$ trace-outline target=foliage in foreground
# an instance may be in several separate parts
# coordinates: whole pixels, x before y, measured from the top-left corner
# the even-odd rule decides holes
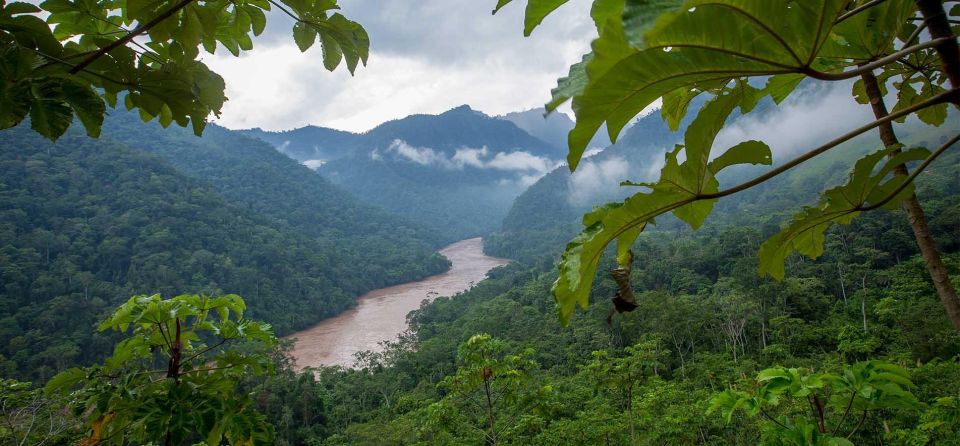
[[[582,62],[571,67],[569,76],[560,80],[546,109],[551,110],[572,99],[577,125],[569,132],[569,167],[575,170],[594,134],[605,124],[612,142],[633,117],[658,100],[662,100],[661,116],[676,130],[693,100],[702,94],[707,100],[684,133],[684,143],[668,153],[658,180],[650,183],[622,182],[624,186],[646,188],[623,201],[600,206],[583,216],[583,230],[567,246],[559,266],[560,273],[553,290],[562,322],[568,322],[577,305],[585,308],[601,256],[609,244],[617,245],[619,268],[630,268],[627,251],[656,217],[671,213],[694,229],[700,228],[712,211],[717,200],[761,184],[874,128],[880,128],[885,148],[858,161],[847,183],[824,192],[818,205],[803,208],[791,222],[759,248],[759,274],[783,279],[785,259],[794,251],[814,259],[823,253],[824,233],[832,224],[848,225],[863,212],[908,203],[916,234],[943,302],[956,330],[960,333],[960,301],[926,232],[922,211],[913,194],[912,180],[960,138],[957,134],[934,151],[899,147],[890,124],[914,114],[927,125],[943,125],[949,104],[959,105],[960,59],[956,38],[949,22],[960,9],[944,12],[942,2],[931,0],[892,0],[879,2],[855,0],[768,1],[720,0],[653,1],[595,0],[591,11],[599,36]],[[763,141],[747,140],[726,148],[713,148],[715,139],[733,112],[750,113],[765,96],[779,104],[805,79],[832,82],[855,79],[854,100],[873,104],[876,120],[783,163],[754,178],[721,188],[717,175],[726,168],[743,164],[772,165],[772,149]],[[526,14],[526,34],[566,1],[528,0]],[[890,82],[897,91],[897,102],[889,114],[882,95]],[[923,161],[908,175],[907,162]],[[497,10],[512,1],[499,0]]]
[[[75,416],[82,420],[87,430],[84,441],[90,444],[118,444],[161,442],[167,446],[203,441],[210,445],[218,445],[225,440],[234,445],[268,444],[273,429],[265,418],[253,408],[249,395],[238,391],[238,385],[246,377],[271,371],[273,364],[262,350],[275,344],[276,340],[269,325],[243,318],[246,303],[237,295],[216,296],[184,295],[164,300],[158,295],[139,295],[120,306],[109,319],[100,324],[100,329],[132,333],[115,346],[114,354],[101,365],[83,369],[70,369],[53,378],[46,386],[47,391],[68,393]]]
[[[47,0],[37,4],[2,0],[0,7],[0,130],[16,126],[28,117],[32,128],[49,139],[57,140],[77,117],[91,137],[99,136],[107,105],[116,107],[121,103],[129,110],[137,109],[144,121],[157,119],[164,128],[175,122],[181,126],[191,125],[197,136],[202,133],[209,115],[218,115],[226,99],[224,79],[201,62],[201,49],[213,55],[219,46],[235,56],[254,47],[252,38],[263,33],[267,24],[266,12],[276,8],[296,20],[291,33],[298,47],[303,52],[320,41],[324,66],[332,71],[344,60],[351,73],[368,58],[369,39],[364,28],[335,11],[340,8],[336,0],[191,0],[169,1],[105,0]]]

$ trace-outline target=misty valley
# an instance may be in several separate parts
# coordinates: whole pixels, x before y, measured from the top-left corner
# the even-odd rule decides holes
[[[0,4],[0,446],[447,445],[762,445],[767,446],[960,445],[960,113],[960,4],[935,0],[425,0],[418,2],[350,0],[44,0]]]

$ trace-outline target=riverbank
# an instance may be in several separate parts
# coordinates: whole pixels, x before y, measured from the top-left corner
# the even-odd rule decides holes
[[[297,340],[291,353],[296,362],[296,369],[326,365],[339,365],[348,367],[353,364],[355,353],[368,350],[382,351],[381,342],[394,340],[407,329],[406,315],[419,307],[424,300],[431,301],[441,296],[450,296],[467,290],[485,278],[489,270],[507,264],[509,260],[491,257],[483,254],[481,237],[459,241],[438,251],[453,263],[448,271],[422,280],[375,290],[360,297],[355,307],[335,317],[324,320],[309,328],[286,337]]]

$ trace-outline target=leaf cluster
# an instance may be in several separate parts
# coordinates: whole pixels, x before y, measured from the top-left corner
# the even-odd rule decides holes
[[[246,303],[237,295],[216,296],[184,295],[164,300],[158,295],[132,297],[99,326],[100,330],[114,330],[131,334],[115,346],[114,353],[103,365],[69,369],[50,380],[45,387],[48,392],[69,393],[75,414],[86,421],[88,441],[105,444],[125,444],[130,441],[153,441],[164,438],[176,444],[204,439],[208,444],[220,444],[223,438],[233,444],[264,444],[270,439],[271,427],[262,416],[252,409],[248,395],[236,393],[238,384],[245,376],[271,372],[273,364],[268,357],[258,352],[257,346],[270,347],[277,342],[270,325],[242,318]]]
[[[625,181],[624,186],[645,186],[652,191],[634,194],[622,202],[600,206],[583,217],[584,230],[568,244],[559,264],[560,274],[553,290],[562,322],[568,322],[576,305],[586,307],[599,260],[608,245],[615,242],[623,252],[656,217],[670,212],[696,230],[701,225],[718,199],[758,185],[873,128],[918,112],[924,122],[936,125],[944,123],[948,102],[955,101],[955,91],[943,87],[947,80],[934,49],[945,38],[922,41],[919,27],[911,23],[918,7],[910,0],[876,2],[843,0],[787,1],[736,0],[707,1],[595,0],[591,13],[599,33],[590,52],[559,82],[547,107],[548,111],[571,99],[577,125],[569,132],[569,169],[575,170],[591,138],[605,124],[612,142],[633,118],[660,100],[662,117],[675,131],[699,95],[707,98],[684,135],[684,144],[668,154],[658,181],[646,185]],[[746,141],[728,148],[713,148],[714,140],[736,107],[746,115],[765,97],[779,105],[805,80],[836,81],[856,78],[879,68],[883,82],[891,82],[898,90],[898,102],[890,116],[866,125],[776,167],[761,176],[721,190],[716,175],[723,169],[739,164],[773,164],[771,147],[761,141]],[[857,162],[848,184],[825,192],[818,207],[805,209],[761,250],[760,273],[782,278],[785,258],[795,251],[814,257],[823,249],[823,230],[835,223],[848,224],[861,210],[895,206],[912,195],[911,178],[893,177],[895,168],[923,158],[920,171],[956,140],[931,153],[918,149],[899,154],[899,148],[888,147]],[[528,0],[526,30],[527,34],[564,1]],[[865,102],[863,82],[853,86],[856,99]],[[878,167],[884,155],[894,158]],[[511,2],[499,1],[497,9]]]
[[[157,119],[164,128],[174,122],[181,126],[192,126],[194,133],[201,134],[210,115],[219,115],[226,99],[224,79],[201,62],[200,51],[214,54],[218,46],[236,56],[253,48],[252,38],[263,33],[266,26],[266,12],[275,7],[294,18],[293,38],[303,52],[319,40],[323,49],[324,66],[331,71],[344,61],[352,74],[359,62],[367,63],[369,40],[364,28],[334,11],[340,8],[334,0],[47,0],[39,4],[0,1],[0,129],[14,127],[28,117],[34,130],[53,141],[62,136],[75,117],[81,121],[90,136],[98,137],[107,106],[138,110],[143,121]]]
[[[749,417],[764,416],[772,425],[767,427],[762,444],[769,445],[853,445],[848,439],[862,426],[862,420],[869,412],[883,410],[908,410],[920,408],[921,404],[908,389],[915,387],[905,369],[893,364],[876,360],[871,360],[844,367],[839,374],[815,373],[799,368],[774,367],[760,371],[756,377],[756,388],[751,391],[728,389],[714,396],[708,412],[720,412],[729,424],[735,412],[742,411]],[[782,406],[802,407],[808,403],[809,411],[798,410],[795,416],[774,417],[769,411]],[[852,414],[862,414],[860,423],[846,423]]]

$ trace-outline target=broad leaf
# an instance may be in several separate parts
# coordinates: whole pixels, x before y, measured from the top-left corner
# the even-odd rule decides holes
[[[891,175],[896,166],[912,161],[924,159],[930,153],[924,149],[911,149],[899,154],[900,146],[894,146],[871,154],[857,161],[847,183],[830,189],[822,193],[820,203],[814,207],[806,207],[782,230],[763,243],[759,252],[759,271],[761,275],[768,275],[781,280],[784,276],[784,264],[787,256],[795,251],[810,258],[817,258],[823,253],[826,230],[834,224],[849,224],[866,207],[883,203],[883,208],[892,209],[914,192],[912,184],[893,196],[897,188],[903,184],[905,177]]]

